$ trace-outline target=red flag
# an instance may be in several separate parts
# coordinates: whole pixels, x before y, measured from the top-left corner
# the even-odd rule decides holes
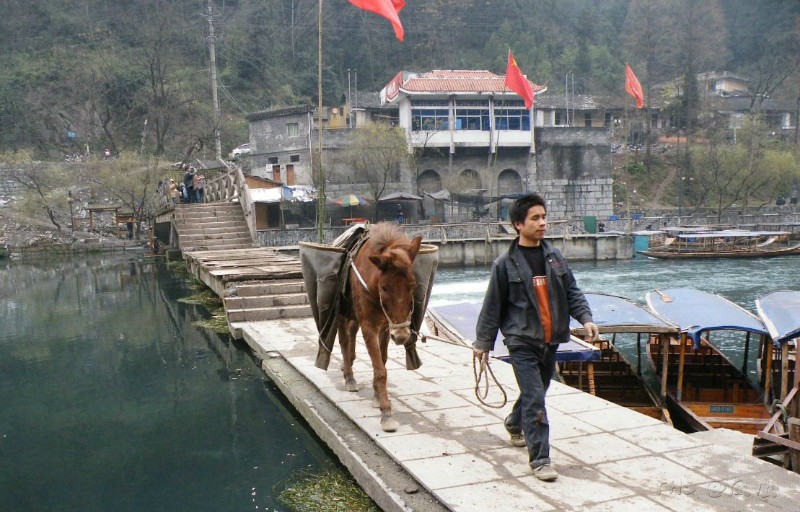
[[[349,0],[350,3],[360,8],[379,15],[389,20],[392,24],[397,38],[402,42],[404,37],[404,30],[398,15],[405,5],[405,0]]]
[[[625,72],[626,76],[625,86],[626,92],[636,99],[636,105],[640,110],[643,106],[643,92],[639,81],[628,64],[626,64]]]
[[[534,92],[530,83],[521,72],[510,50],[509,50],[507,67],[504,85],[521,96],[524,99],[526,108],[530,109],[534,102]]]

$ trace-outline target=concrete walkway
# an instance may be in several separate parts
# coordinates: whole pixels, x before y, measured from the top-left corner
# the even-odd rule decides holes
[[[361,389],[356,393],[345,392],[340,368],[341,356],[335,352],[327,372],[314,367],[317,331],[312,318],[241,323],[242,332],[270,376],[384,510],[451,510],[458,511],[517,510],[558,511],[568,510],[609,511],[800,510],[800,476],[748,455],[680,432],[653,419],[555,382],[548,392],[548,414],[551,425],[551,456],[561,476],[555,483],[540,482],[532,476],[525,449],[511,447],[501,421],[512,405],[494,410],[480,405],[475,397],[471,350],[434,341],[418,346],[423,365],[418,371],[405,371],[403,348],[391,346],[389,363],[389,391],[394,413],[401,426],[396,433],[384,433],[379,426],[379,411],[371,407],[371,366],[363,342],[359,340],[355,373]],[[513,401],[518,393],[510,365],[497,361],[491,367]],[[490,390],[489,403],[497,403],[501,398],[496,386]]]

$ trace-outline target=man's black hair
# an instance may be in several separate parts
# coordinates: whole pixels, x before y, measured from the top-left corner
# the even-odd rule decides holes
[[[516,222],[524,222],[530,208],[534,206],[542,206],[547,211],[546,203],[543,197],[535,193],[531,193],[515,200],[509,211],[509,219],[517,232],[519,232],[515,225]]]

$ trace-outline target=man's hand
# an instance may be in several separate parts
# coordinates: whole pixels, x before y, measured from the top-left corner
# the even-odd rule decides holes
[[[584,324],[584,328],[586,331],[586,336],[585,341],[594,341],[598,340],[600,335],[598,326],[592,322],[587,322]]]
[[[481,362],[487,359],[488,359],[488,351],[483,350],[473,347],[472,346],[474,358],[475,357]]]

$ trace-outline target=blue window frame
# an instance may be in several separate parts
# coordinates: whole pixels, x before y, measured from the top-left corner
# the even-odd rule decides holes
[[[487,100],[455,100],[455,130],[475,130],[488,131],[490,127],[489,105]]]
[[[447,130],[449,127],[449,105],[448,100],[435,100],[416,100],[412,101],[411,119],[412,131],[436,131]]]
[[[530,111],[526,109],[523,101],[517,100],[506,100],[502,101],[496,101],[494,110],[495,120],[495,128],[498,130],[508,130],[529,131],[531,128],[530,115]]]

